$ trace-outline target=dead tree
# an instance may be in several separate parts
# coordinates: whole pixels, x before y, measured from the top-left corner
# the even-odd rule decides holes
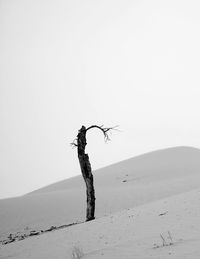
[[[88,154],[85,153],[85,149],[87,144],[86,137],[86,135],[87,131],[93,128],[96,128],[102,131],[105,141],[111,140],[109,138],[108,132],[116,128],[116,127],[109,128],[105,128],[102,124],[102,126],[93,125],[87,128],[84,126],[82,126],[78,133],[77,137],[71,145],[77,147],[78,157],[82,174],[84,180],[86,185],[87,204],[86,217],[86,221],[89,221],[95,219],[95,191],[94,187],[93,176]]]

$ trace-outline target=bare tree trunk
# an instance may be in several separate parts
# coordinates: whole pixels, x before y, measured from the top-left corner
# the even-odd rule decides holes
[[[88,154],[85,154],[85,148],[87,144],[86,139],[86,129],[83,125],[81,129],[80,129],[78,134],[77,137],[78,157],[81,169],[82,175],[84,179],[86,185],[87,203],[86,217],[86,221],[89,221],[95,219],[95,193],[91,165],[90,163]]]
[[[95,219],[95,191],[94,187],[92,171],[90,162],[88,154],[85,154],[85,148],[87,144],[86,139],[86,134],[88,130],[95,128],[101,130],[104,136],[105,141],[111,140],[109,138],[108,131],[116,129],[117,126],[111,128],[107,128],[102,125],[102,126],[95,125],[91,125],[91,126],[87,128],[84,126],[82,126],[78,133],[77,137],[71,145],[77,147],[79,163],[80,163],[81,171],[86,185],[87,203],[86,217],[86,221],[89,221]]]

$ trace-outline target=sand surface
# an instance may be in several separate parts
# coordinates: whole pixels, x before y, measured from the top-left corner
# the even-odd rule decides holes
[[[180,147],[153,152],[140,156],[95,171],[95,181],[97,201],[96,220],[33,237],[6,245],[0,245],[0,258],[31,258],[35,259],[56,258],[72,258],[72,249],[77,246],[83,253],[85,258],[142,258],[200,258],[200,225],[199,221],[200,211],[200,150],[192,148]],[[35,192],[18,198],[0,200],[0,219],[1,239],[18,231],[22,233],[26,230],[39,230],[47,228],[53,225],[59,225],[85,220],[85,193],[84,184],[80,176],[58,183],[46,187]]]

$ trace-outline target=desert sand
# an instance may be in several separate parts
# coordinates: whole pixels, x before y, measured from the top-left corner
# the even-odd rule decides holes
[[[43,230],[50,227],[79,222],[83,223],[31,237],[5,245],[0,245],[0,258],[39,259],[52,258],[73,258],[73,250],[80,250],[84,258],[138,258],[142,259],[149,258],[200,258],[200,225],[199,221],[200,209],[200,150],[189,147],[176,147],[152,152],[123,161],[118,163],[95,171],[94,175],[96,192],[96,220],[85,223],[85,187],[81,175],[43,188],[18,198],[0,200],[0,219],[1,241],[12,233],[23,232],[34,230]]]

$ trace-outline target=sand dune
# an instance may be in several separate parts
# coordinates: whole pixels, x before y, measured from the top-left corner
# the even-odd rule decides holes
[[[199,192],[194,190],[200,188],[200,150],[189,147],[176,147],[144,154],[95,171],[94,174],[97,200],[96,213],[98,220],[90,223],[86,223],[72,227],[69,231],[80,231],[85,227],[81,241],[83,242],[85,232],[91,227],[92,235],[98,235],[101,228],[106,225],[108,230],[105,235],[109,234],[110,215],[117,212],[114,217],[116,218],[116,228],[115,232],[118,232],[117,224],[121,224],[121,230],[125,234],[127,230],[124,226],[131,227],[125,219],[129,213],[128,209],[140,211],[140,208],[144,208],[146,215],[144,221],[145,222],[155,203],[157,207],[156,215],[160,212],[164,211],[161,199],[169,201],[173,209],[177,209],[180,215],[182,207],[173,208],[177,197],[182,197],[188,204],[183,210],[190,211],[189,200],[192,200],[191,195],[195,199],[199,199]],[[48,228],[49,226],[66,224],[78,221],[84,221],[85,217],[85,187],[81,176],[77,176],[54,184],[35,191],[24,196],[10,199],[0,200],[0,220],[1,238],[18,231],[22,232],[27,228],[37,230]],[[117,256],[115,248],[116,243],[110,240],[109,247],[114,245],[114,249],[110,248],[104,252],[105,258],[122,258]],[[127,243],[130,238],[127,233],[123,239],[121,233],[118,241],[122,246],[122,250],[119,254],[128,246],[130,251],[130,257],[127,256],[123,258],[131,258],[132,251]],[[48,238],[59,235],[66,240],[61,244],[64,245],[70,237],[65,236],[68,231],[67,229],[49,234]],[[97,249],[105,249],[107,245],[100,247],[96,239],[96,245],[90,249],[84,246],[85,253],[91,253]],[[17,247],[18,243],[29,244],[29,239],[7,246],[12,247]],[[176,217],[171,214],[171,219],[174,225],[178,222]],[[138,243],[134,241],[134,247],[140,254]],[[40,241],[47,238],[43,235],[38,238]],[[123,225],[122,218],[120,212],[125,216]],[[95,227],[97,223],[99,229],[95,233]],[[141,237],[142,240],[148,233],[144,231],[144,236]],[[148,223],[150,228],[152,224],[151,219]],[[67,258],[65,257],[47,257],[50,258]],[[184,217],[180,216],[184,225]],[[18,256],[12,258],[28,258]],[[159,228],[156,236],[159,238]],[[71,238],[74,243],[77,238]],[[101,255],[97,252],[95,258]],[[193,208],[197,213],[198,208]],[[123,247],[123,242],[126,242],[125,247]],[[36,258],[48,258],[40,256]],[[154,233],[152,229],[149,233]],[[158,223],[154,222],[155,227]],[[7,248],[3,248],[7,252]],[[152,258],[160,258],[155,256]],[[161,258],[165,258],[163,254]]]
[[[200,256],[200,225],[199,221],[200,209],[199,203],[200,199],[200,189],[176,195],[154,202],[139,206],[135,208],[125,210],[96,220],[71,227],[39,236],[30,238],[1,247],[1,253],[0,258],[14,258],[23,259],[27,258],[34,259],[42,259],[46,258],[51,259],[72,259],[72,251],[75,246],[79,248],[84,254],[83,258],[100,259],[98,258],[111,259],[120,259],[124,258],[129,259],[135,258],[139,259],[156,258],[173,258],[198,259]],[[164,239],[164,244],[161,236],[161,234]]]

